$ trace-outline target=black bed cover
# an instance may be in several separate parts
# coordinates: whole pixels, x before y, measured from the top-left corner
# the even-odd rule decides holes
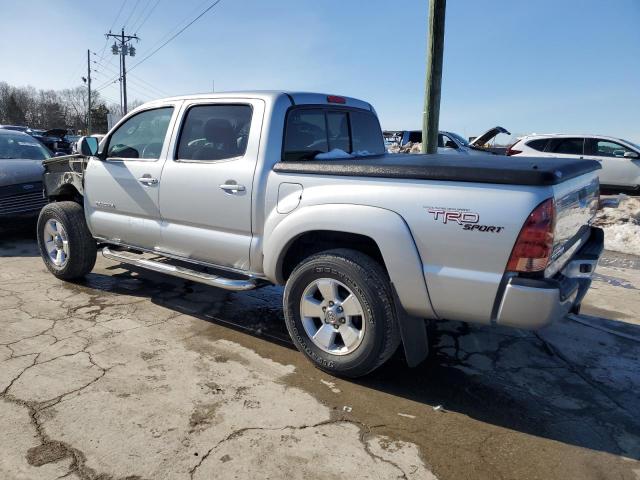
[[[456,181],[466,182],[541,186],[558,184],[564,181],[601,168],[597,161],[550,158],[522,157],[523,158],[489,155],[405,154],[385,154],[377,156],[335,160],[317,160],[281,161],[275,164],[273,170],[282,173],[393,178],[431,180]]]

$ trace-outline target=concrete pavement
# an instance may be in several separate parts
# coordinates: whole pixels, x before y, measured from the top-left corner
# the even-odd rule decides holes
[[[282,321],[280,290],[275,287],[235,294],[128,268],[102,259],[84,283],[61,283],[47,272],[38,256],[30,227],[5,232],[0,252],[0,479],[27,479],[336,478],[478,479],[513,478],[615,478],[640,479],[640,368],[640,273],[635,257],[608,256],[587,299],[583,313],[536,333],[447,322],[430,323],[430,357],[420,368],[408,369],[400,355],[370,376],[354,382],[333,378],[313,368],[289,343]]]

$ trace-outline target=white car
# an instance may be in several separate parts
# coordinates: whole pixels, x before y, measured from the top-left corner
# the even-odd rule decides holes
[[[600,183],[602,187],[631,189],[640,191],[640,146],[629,141],[613,137],[594,135],[539,134],[522,137],[508,149],[506,154],[510,156],[527,157],[554,157],[576,159],[587,159],[596,160],[601,163],[602,168],[599,172]]]

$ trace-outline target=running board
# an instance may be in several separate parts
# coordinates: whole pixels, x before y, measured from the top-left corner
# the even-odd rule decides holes
[[[233,291],[244,291],[254,289],[258,286],[256,279],[250,279],[244,280],[232,279],[200,272],[182,267],[141,258],[135,258],[120,252],[114,252],[108,247],[103,247],[102,252],[103,256],[108,259],[128,264],[149,270],[170,275],[184,279],[205,284],[211,286]]]

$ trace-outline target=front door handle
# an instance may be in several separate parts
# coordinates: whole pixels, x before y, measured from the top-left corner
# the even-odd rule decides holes
[[[148,176],[143,176],[139,178],[138,177],[138,181],[143,184],[148,185],[154,185],[158,184],[158,179]]]
[[[227,183],[218,186],[224,191],[232,193],[243,192],[247,189],[244,185],[235,184]]]

